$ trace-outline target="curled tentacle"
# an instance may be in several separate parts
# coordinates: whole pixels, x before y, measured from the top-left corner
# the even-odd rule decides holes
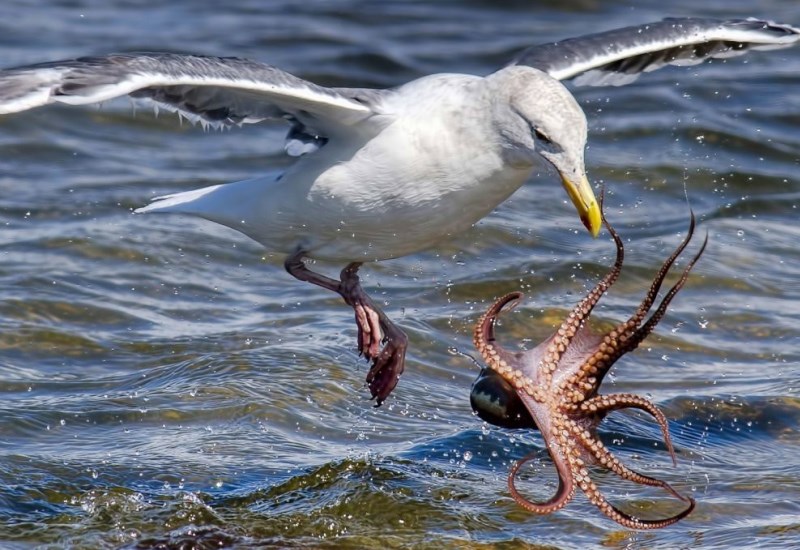
[[[582,411],[590,413],[605,415],[610,412],[627,408],[635,408],[646,412],[655,418],[661,430],[665,445],[671,457],[674,466],[677,465],[677,461],[676,456],[669,432],[668,421],[662,412],[652,403],[646,399],[636,395],[630,394],[608,394],[594,397],[582,403],[580,407]]]
[[[673,496],[682,501],[687,503],[691,501],[690,497],[686,497],[673,488],[669,483],[662,480],[656,479],[631,469],[623,464],[616,458],[600,440],[592,436],[588,431],[573,423],[570,429],[583,448],[602,466],[610,470],[625,480],[644,485],[661,488],[668,492]]]
[[[696,504],[695,500],[690,497],[680,496],[681,500],[688,503],[688,507],[677,514],[663,519],[653,520],[643,519],[635,517],[621,510],[609,502],[602,494],[597,486],[589,478],[584,478],[585,482],[579,485],[591,502],[599,508],[606,516],[620,524],[631,529],[645,530],[662,528],[674,524],[689,515],[694,509]]]
[[[556,467],[558,475],[558,488],[554,496],[544,503],[533,502],[524,497],[517,489],[515,485],[515,478],[521,467],[534,458],[535,452],[529,455],[514,464],[509,472],[508,485],[512,498],[521,506],[530,512],[544,515],[557,511],[570,502],[574,495],[575,485],[571,466],[565,453],[569,451],[548,441],[547,444],[549,453]]]
[[[473,341],[476,348],[491,369],[498,370],[503,363],[508,364],[514,359],[515,355],[495,342],[494,326],[497,319],[504,308],[510,304],[509,310],[516,306],[525,295],[520,292],[512,292],[496,300],[481,317],[476,325],[473,335]]]
[[[496,320],[506,305],[511,304],[509,309],[513,309],[525,297],[522,292],[517,291],[508,294],[496,300],[481,317],[476,326],[474,333],[474,339],[476,343],[480,341],[488,343],[492,343],[495,341],[494,324]]]

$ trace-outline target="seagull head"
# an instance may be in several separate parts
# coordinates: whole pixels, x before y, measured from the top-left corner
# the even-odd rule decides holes
[[[495,88],[496,97],[503,98],[497,106],[499,110],[500,133],[508,151],[509,161],[514,164],[523,163],[533,165],[541,158],[555,168],[583,223],[593,236],[598,234],[602,224],[600,208],[585,172],[584,154],[587,138],[587,123],[584,113],[572,95],[563,84],[541,71],[528,66],[509,66],[489,76],[488,80]]]

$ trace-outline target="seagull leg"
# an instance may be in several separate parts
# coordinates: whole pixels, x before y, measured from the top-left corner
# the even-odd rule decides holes
[[[359,348],[368,360],[372,361],[372,366],[365,379],[378,407],[395,387],[404,369],[405,355],[408,343],[408,337],[399,327],[390,320],[380,308],[376,306],[361,286],[357,271],[362,264],[354,262],[343,269],[340,276],[341,282],[340,293],[346,302],[354,308],[359,329]],[[384,343],[383,350],[379,347]]]
[[[351,263],[340,272],[340,293],[347,304],[354,308],[358,329],[358,341],[359,353],[364,355],[370,361],[378,356],[383,336],[382,335],[379,316],[372,304],[371,300],[360,285],[360,279],[357,273],[361,263]]]
[[[376,406],[380,405],[396,386],[399,378],[403,371],[408,340],[407,335],[385,315],[381,309],[374,305],[373,301],[361,286],[358,273],[361,263],[355,262],[343,268],[338,281],[310,270],[303,261],[304,251],[298,251],[287,258],[284,265],[287,272],[296,278],[336,292],[353,308],[358,329],[358,351],[373,363],[366,378],[372,397],[376,399]]]

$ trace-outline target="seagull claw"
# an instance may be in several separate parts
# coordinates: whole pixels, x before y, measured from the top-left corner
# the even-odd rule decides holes
[[[408,343],[408,336],[393,324],[386,328],[391,335],[387,338],[384,347],[374,359],[373,364],[367,375],[366,380],[372,396],[376,401],[376,407],[380,406],[396,386],[405,366],[405,356]]]
[[[372,398],[376,400],[376,406],[380,406],[396,386],[405,366],[405,356],[408,343],[408,336],[398,327],[377,307],[361,286],[358,274],[360,263],[351,263],[342,270],[338,280],[316,273],[308,269],[303,261],[304,252],[300,250],[288,257],[284,264],[287,271],[296,278],[338,293],[353,310],[358,331],[357,342],[359,356],[364,356],[372,365],[366,378]]]

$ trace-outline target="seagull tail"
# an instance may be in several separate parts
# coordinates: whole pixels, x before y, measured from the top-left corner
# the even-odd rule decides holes
[[[263,177],[247,180],[210,186],[193,190],[157,197],[149,204],[133,211],[137,214],[146,213],[175,213],[200,217],[231,228],[247,235],[271,249],[274,245],[273,239],[276,227],[270,223],[274,211],[272,194],[264,192],[265,181]]]
[[[148,213],[153,212],[176,213],[199,214],[198,209],[198,202],[211,193],[222,187],[222,185],[216,185],[184,192],[155,197],[149,205],[134,210],[134,213]]]

